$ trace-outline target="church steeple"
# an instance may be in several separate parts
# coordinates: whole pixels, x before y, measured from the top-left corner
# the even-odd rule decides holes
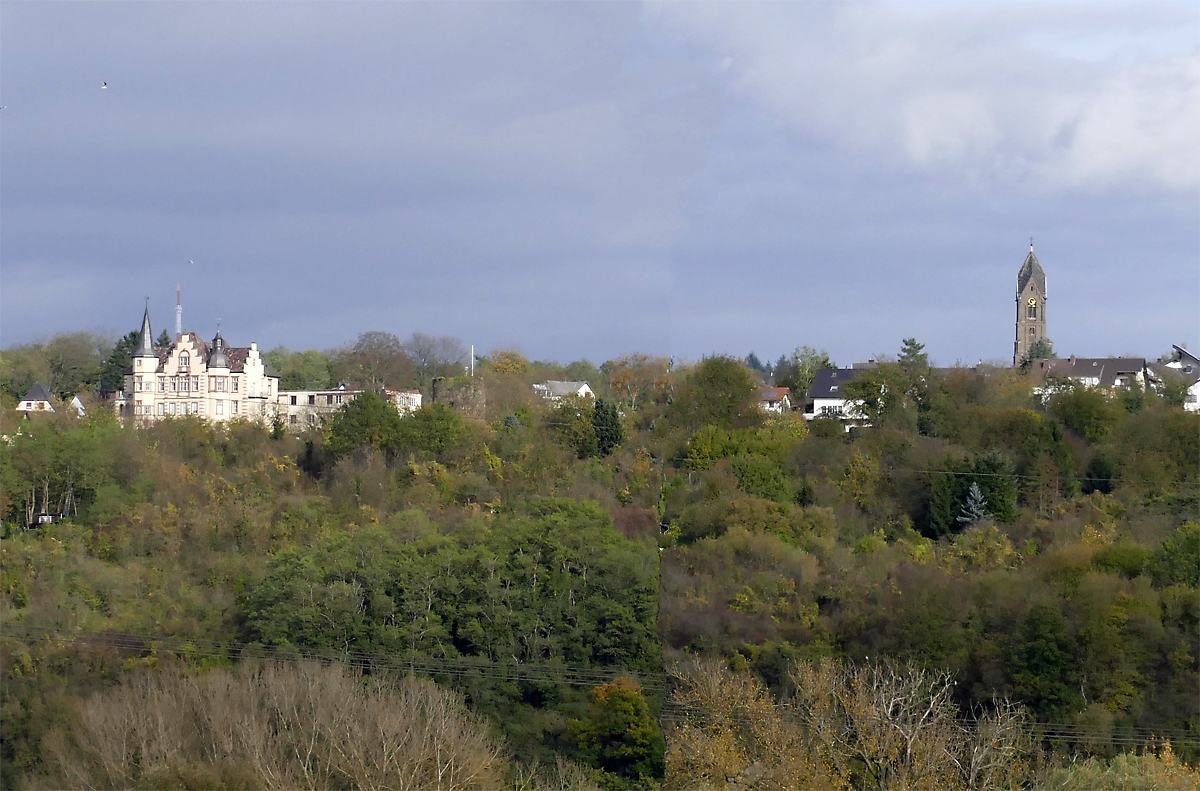
[[[146,307],[134,357],[149,357],[158,358],[154,348],[154,337],[151,328],[147,299]]]
[[[1018,298],[1031,280],[1035,281],[1043,296],[1046,294],[1046,276],[1036,256],[1031,242],[1029,252],[1018,274],[1017,283]]]
[[[1038,341],[1047,340],[1046,301],[1048,292],[1046,275],[1033,249],[1032,238],[1029,251],[1017,275],[1016,300],[1017,304],[1016,331],[1013,362],[1014,366],[1020,365]]]

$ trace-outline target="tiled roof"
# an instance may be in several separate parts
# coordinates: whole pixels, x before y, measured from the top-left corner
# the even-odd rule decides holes
[[[41,401],[52,402],[52,397],[44,385],[38,380],[33,386],[29,392],[20,400],[24,401]]]
[[[759,387],[759,401],[778,401],[790,395],[790,389],[786,387]]]
[[[1087,379],[1096,379],[1098,386],[1108,387],[1114,385],[1118,376],[1142,374],[1146,367],[1145,358],[1073,358],[1037,360],[1031,370],[1036,380],[1042,381],[1051,376],[1082,380]]]
[[[810,398],[843,398],[841,390],[844,385],[854,380],[864,369],[844,369],[821,369],[817,371],[814,381],[809,393]]]
[[[560,397],[571,394],[577,394],[582,388],[587,387],[590,392],[590,387],[586,382],[580,381],[560,381],[550,380],[541,385],[535,385],[535,388],[543,391],[554,397]]]

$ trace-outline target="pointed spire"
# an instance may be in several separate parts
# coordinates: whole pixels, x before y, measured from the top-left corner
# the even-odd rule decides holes
[[[1033,250],[1031,241],[1031,248],[1017,276],[1017,293],[1018,299],[1024,291],[1029,282],[1033,280],[1044,298],[1047,293],[1046,276]]]
[[[151,327],[149,315],[148,302],[148,297],[146,297],[146,306],[141,329],[134,357],[157,357],[154,347],[154,338]]]

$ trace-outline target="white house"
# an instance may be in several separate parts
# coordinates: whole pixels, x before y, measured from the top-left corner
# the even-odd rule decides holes
[[[277,413],[284,421],[289,431],[296,431],[323,423],[328,417],[361,394],[363,390],[350,390],[343,385],[336,389],[292,391],[280,391],[277,397]],[[421,408],[423,395],[417,390],[384,390],[381,395],[394,404],[402,416]]]
[[[790,389],[786,387],[773,387],[759,386],[759,407],[765,412],[772,414],[784,414],[790,412],[793,408],[790,397]]]
[[[41,382],[35,382],[32,388],[21,400],[17,406],[17,411],[26,412],[55,412],[52,396]]]
[[[243,418],[266,421],[273,414],[278,390],[279,376],[262,358],[255,342],[248,347],[228,347],[219,331],[210,345],[191,332],[182,332],[168,349],[155,350],[147,307],[131,370],[126,374],[124,389],[115,402],[118,410],[141,424],[175,416],[198,416],[220,422]]]
[[[808,420],[819,418],[832,418],[860,425],[866,421],[861,409],[861,401],[846,398],[844,391],[845,386],[854,380],[865,369],[859,368],[843,368],[841,369],[821,369],[817,371],[805,407],[804,417]]]
[[[1148,374],[1153,384],[1160,384],[1166,375],[1181,376],[1188,384],[1188,388],[1185,398],[1184,409],[1191,412],[1200,411],[1200,358],[1181,346],[1173,345],[1174,353],[1173,358],[1164,363],[1155,363],[1148,365]]]
[[[536,393],[548,401],[556,402],[569,395],[583,396],[595,398],[595,394],[586,382],[578,381],[557,381],[551,380],[541,384],[534,384],[533,388]]]

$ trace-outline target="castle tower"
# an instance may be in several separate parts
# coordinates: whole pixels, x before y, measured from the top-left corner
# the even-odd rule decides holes
[[[1034,343],[1038,340],[1047,337],[1046,307],[1047,289],[1046,276],[1033,250],[1032,241],[1029,252],[1017,276],[1016,300],[1017,304],[1016,332],[1014,348],[1014,366],[1018,365]]]

